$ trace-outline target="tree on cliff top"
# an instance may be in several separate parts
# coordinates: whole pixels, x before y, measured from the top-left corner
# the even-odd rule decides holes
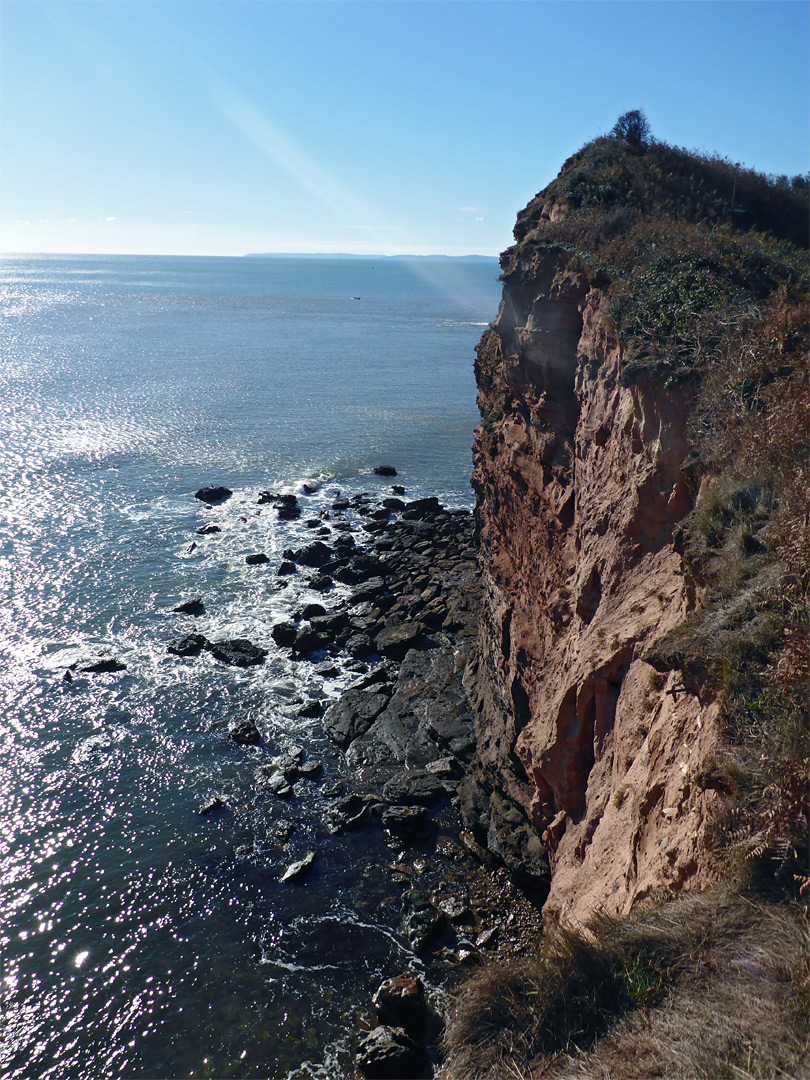
[[[611,136],[622,139],[628,143],[637,147],[649,145],[652,140],[652,136],[650,126],[644,113],[640,110],[631,110],[621,115],[610,132]]]

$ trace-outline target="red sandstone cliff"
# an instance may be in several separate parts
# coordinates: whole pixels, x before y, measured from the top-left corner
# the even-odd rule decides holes
[[[480,743],[473,780],[466,785],[466,811],[482,837],[513,869],[543,878],[546,857],[552,874],[546,914],[579,923],[598,910],[623,913],[655,890],[701,887],[713,877],[708,841],[717,793],[697,781],[718,740],[715,705],[677,671],[661,676],[642,657],[695,608],[702,588],[679,553],[676,527],[693,506],[698,482],[690,468],[685,429],[690,388],[670,385],[651,374],[636,382],[623,378],[623,344],[609,316],[606,295],[589,271],[571,271],[564,251],[530,243],[511,247],[502,258],[504,290],[499,315],[478,346],[477,374],[482,422],[476,433],[473,482],[478,501],[484,597],[475,687]],[[560,217],[564,207],[536,202],[519,220],[519,237]]]

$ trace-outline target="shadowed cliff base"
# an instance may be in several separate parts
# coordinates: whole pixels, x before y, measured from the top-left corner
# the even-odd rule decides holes
[[[473,482],[481,544],[482,612],[473,680],[478,751],[463,789],[463,807],[475,836],[516,872],[545,876],[547,944],[538,966],[485,970],[462,991],[448,1038],[446,1077],[806,1076],[809,1063],[790,986],[807,994],[805,936],[807,912],[808,632],[808,178],[765,177],[723,160],[617,131],[584,146],[518,217],[515,245],[502,255],[504,293],[499,315],[478,346],[476,369],[482,422],[476,433]],[[753,946],[774,965],[728,967]],[[693,968],[659,958],[665,955],[693,957]],[[688,921],[704,927],[699,949]],[[788,963],[784,934],[794,943]]]

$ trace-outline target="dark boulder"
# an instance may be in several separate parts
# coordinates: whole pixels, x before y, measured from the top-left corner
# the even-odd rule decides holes
[[[213,486],[206,486],[198,490],[195,494],[195,498],[206,503],[212,503],[221,502],[227,499],[233,494],[231,490],[223,486],[211,485]]]
[[[294,641],[292,647],[294,655],[300,657],[308,656],[320,650],[326,650],[328,643],[327,634],[322,634],[308,627],[303,627],[298,630]]]
[[[374,468],[373,470],[376,475],[386,477],[393,477],[397,475],[397,470],[392,466],[386,465],[382,465]]]
[[[277,576],[287,576],[296,573],[297,569],[294,563],[293,563],[284,559],[279,566],[277,572]]]
[[[352,595],[352,604],[358,604],[373,601],[385,592],[386,586],[382,577],[371,577],[359,588],[354,591]]]
[[[324,703],[316,699],[315,698],[298,710],[297,716],[304,718],[316,718],[321,716],[324,711]]]
[[[425,1053],[404,1029],[380,1025],[361,1037],[358,1045],[357,1066],[366,1080],[416,1080],[423,1075],[427,1064]]]
[[[293,790],[292,786],[285,776],[283,772],[274,765],[268,765],[257,769],[255,776],[256,782],[265,792],[287,799],[291,797]]]
[[[282,520],[293,520],[299,518],[301,514],[301,508],[294,504],[289,504],[285,503],[278,506],[277,513],[278,518]]]
[[[192,633],[170,643],[167,647],[167,652],[173,655],[182,656],[196,656],[204,649],[208,647],[209,642],[202,634]]]
[[[327,614],[326,609],[321,604],[315,603],[310,603],[304,607],[301,613],[301,617],[308,620],[318,616],[323,616]]]
[[[228,730],[228,734],[231,739],[236,742],[243,745],[257,745],[260,741],[260,734],[258,729],[253,721],[249,719],[243,719],[239,720],[233,720],[229,723]]]
[[[427,809],[422,806],[388,806],[383,811],[381,817],[383,827],[390,836],[401,842],[408,843],[418,842],[424,839],[429,829],[429,819]]]
[[[426,770],[410,770],[399,773],[386,782],[382,790],[383,801],[403,806],[431,806],[443,798],[447,793],[441,777]]]
[[[262,663],[268,651],[255,645],[247,639],[233,639],[219,642],[211,642],[208,647],[214,657],[221,662],[232,666],[245,667]]]
[[[386,980],[380,985],[373,998],[373,1004],[380,1024],[402,1028],[411,1034],[419,1036],[424,1030],[428,1013],[424,987],[420,979],[410,974],[403,974]]]
[[[198,527],[195,532],[199,535],[210,535],[219,533],[221,530],[220,526],[211,523]]]
[[[310,567],[320,567],[329,562],[332,556],[332,551],[329,546],[318,540],[310,544],[296,552],[296,561],[302,565]]]
[[[264,553],[256,553],[245,556],[245,561],[247,565],[262,565],[267,563],[270,561],[268,556]]]
[[[328,831],[333,835],[350,829],[361,827],[367,821],[370,799],[354,793],[337,800],[329,809],[326,816],[326,823]]]
[[[438,498],[434,497],[429,497],[409,502],[402,513],[402,518],[406,520],[421,519],[434,516],[441,508]]]
[[[375,639],[376,648],[380,655],[394,659],[402,659],[409,650],[416,647],[422,642],[424,635],[424,628],[417,622],[406,622],[384,627],[377,635]]]
[[[184,602],[172,609],[173,613],[187,614],[193,616],[202,616],[205,612],[205,607],[200,597]]]
[[[442,934],[446,927],[446,916],[432,904],[428,896],[419,890],[413,888],[403,895],[403,928],[414,951],[419,952],[424,950]]]
[[[332,578],[325,574],[316,574],[309,582],[309,587],[315,591],[321,592],[325,592],[333,588],[334,582]]]
[[[275,624],[272,628],[271,635],[276,644],[282,647],[292,647],[298,632],[298,629],[294,623],[286,621]]]
[[[367,689],[351,689],[344,692],[338,701],[329,707],[323,718],[323,726],[330,739],[342,748],[347,747],[353,740],[366,732],[388,703],[389,696]]]

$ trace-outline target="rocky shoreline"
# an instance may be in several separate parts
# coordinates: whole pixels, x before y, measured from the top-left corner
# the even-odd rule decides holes
[[[323,792],[331,796],[325,818],[327,833],[347,839],[354,830],[382,828],[391,851],[389,879],[403,888],[400,933],[420,959],[432,985],[448,988],[495,949],[517,953],[527,950],[540,925],[536,909],[514,885],[507,870],[463,828],[459,791],[476,749],[475,723],[466,688],[473,673],[480,593],[474,518],[468,510],[447,510],[434,498],[405,501],[403,487],[394,486],[390,495],[336,495],[329,509],[306,522],[316,538],[300,547],[286,549],[276,572],[280,584],[302,574],[324,601],[301,606],[271,628],[273,641],[293,659],[310,664],[325,679],[344,671],[356,676],[337,698],[328,704],[316,696],[300,705],[299,716],[320,719],[325,734],[343,754],[345,781]],[[370,1003],[357,1003],[361,1020],[353,1039],[359,1073],[367,1078],[430,1077],[439,1059],[443,1019],[414,972],[392,972]],[[319,779],[319,764],[288,753],[262,768],[256,782],[277,799],[290,799],[299,780]],[[306,512],[306,498],[262,492],[258,503],[271,504],[282,519],[296,518]],[[279,880],[296,883],[305,878],[316,857],[309,853],[287,867]],[[259,738],[247,722],[229,735],[248,744]]]
[[[301,496],[261,491],[257,510],[309,529],[312,539],[271,558],[261,550],[245,554],[245,564],[267,575],[274,593],[290,592],[289,613],[269,628],[275,649],[306,668],[310,696],[298,702],[297,716],[320,725],[324,736],[314,758],[300,745],[254,765],[254,785],[268,799],[269,833],[282,859],[275,874],[284,888],[305,888],[319,857],[316,850],[298,850],[296,811],[302,798],[310,815],[316,791],[326,840],[348,845],[363,830],[381,830],[391,856],[382,872],[394,894],[401,889],[401,922],[392,928],[419,961],[411,970],[392,971],[372,1000],[357,1003],[337,1054],[348,1074],[383,1079],[430,1077],[440,1060],[445,992],[492,953],[522,954],[540,931],[538,910],[511,879],[508,858],[497,858],[464,826],[465,783],[476,749],[475,720],[468,695],[475,673],[480,593],[476,528],[471,511],[445,509],[435,497],[407,501],[401,485],[384,492],[334,493],[330,503],[306,488]],[[202,598],[193,596],[170,609],[184,620],[182,633],[165,646],[171,656],[188,660],[206,653],[221,664],[244,668],[263,665],[272,651],[244,638],[208,640],[193,621],[208,614]],[[266,742],[254,719],[244,715],[228,724],[227,737],[250,750]],[[230,489],[212,486],[196,493],[205,508],[230,499]],[[195,529],[201,544],[218,544],[221,527],[208,522]],[[226,797],[213,793],[197,806],[202,816],[222,811]],[[104,656],[78,671],[120,670],[126,665]],[[338,680],[345,686],[336,698],[316,689]],[[236,848],[236,858],[253,858],[252,844]],[[304,601],[313,590],[318,601]]]

